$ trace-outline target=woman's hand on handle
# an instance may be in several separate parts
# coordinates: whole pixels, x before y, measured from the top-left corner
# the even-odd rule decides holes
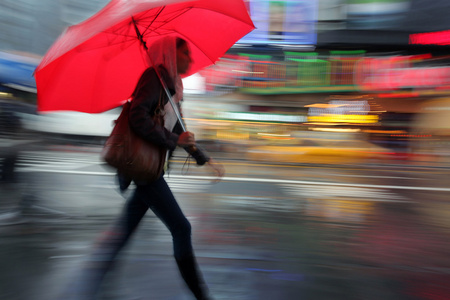
[[[177,145],[181,147],[194,147],[195,145],[195,137],[193,133],[188,131],[182,133],[181,134],[178,139]]]

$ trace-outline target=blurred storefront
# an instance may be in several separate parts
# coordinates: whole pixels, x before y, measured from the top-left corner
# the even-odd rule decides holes
[[[433,51],[419,51],[373,52],[365,49],[339,50],[317,49],[313,52],[275,50],[260,52],[247,49],[228,58],[227,64],[238,67],[228,69],[227,75],[234,88],[228,90],[230,98],[237,103],[245,104],[247,112],[257,111],[266,114],[281,113],[302,116],[307,121],[297,122],[294,127],[282,123],[271,127],[270,136],[244,122],[235,124],[244,135],[252,159],[272,161],[297,162],[330,161],[343,162],[342,156],[351,157],[348,161],[352,163],[380,157],[390,160],[408,160],[417,158],[416,143],[423,144],[434,139],[443,141],[432,134],[424,134],[415,127],[416,120],[423,112],[422,105],[438,97],[443,97],[450,94],[450,70],[448,66],[449,58]],[[333,147],[338,143],[319,137],[318,131],[329,133],[340,140],[340,147]],[[319,143],[304,134],[309,131],[314,131]],[[348,145],[356,145],[355,141],[362,142],[355,149]],[[312,148],[304,148],[307,143],[316,145]],[[209,86],[208,93],[214,92],[214,86]],[[210,76],[214,74],[214,67],[208,70]],[[311,109],[315,107],[315,115],[310,115]],[[211,82],[210,78],[206,77],[205,83]],[[251,133],[258,131],[254,139]],[[338,136],[338,132],[347,134]],[[314,153],[312,156],[303,153]]]
[[[448,97],[426,100],[420,107],[420,113],[415,115],[412,127],[417,136],[426,137],[428,139],[418,139],[416,138],[412,140],[412,146],[415,153],[431,156],[438,160],[445,162],[450,162],[450,98]]]

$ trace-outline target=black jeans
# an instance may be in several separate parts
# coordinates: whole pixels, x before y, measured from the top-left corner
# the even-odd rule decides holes
[[[100,256],[99,259],[113,260],[115,256],[126,243],[134,231],[149,208],[153,211],[156,216],[166,225],[172,235],[173,239],[174,256],[177,259],[193,255],[191,240],[191,225],[184,215],[165,180],[162,175],[158,180],[149,184],[141,185],[138,184],[133,196],[126,203],[119,218],[113,227],[99,243]],[[103,252],[104,245],[110,250]]]
[[[124,245],[125,245],[149,208],[153,211],[158,218],[166,225],[173,237],[173,243],[174,255],[181,274],[186,283],[197,299],[207,299],[207,288],[197,267],[193,251],[191,240],[191,226],[181,210],[163,176],[161,176],[158,180],[149,184],[142,185],[138,184],[133,196],[126,203],[119,218],[110,230],[106,231],[96,243],[93,253],[91,254],[87,265],[83,270],[81,275],[70,289],[70,294],[77,294],[79,298],[75,297],[75,299],[95,299],[95,295],[105,274],[110,268],[115,258]]]

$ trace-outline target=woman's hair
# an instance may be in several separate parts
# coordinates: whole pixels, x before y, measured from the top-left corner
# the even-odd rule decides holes
[[[183,39],[179,37],[177,37],[176,40],[176,49],[178,49],[188,43]]]

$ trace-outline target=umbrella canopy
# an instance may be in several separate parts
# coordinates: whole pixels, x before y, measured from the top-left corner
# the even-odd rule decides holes
[[[156,0],[114,0],[93,16],[80,24],[69,27],[50,48],[35,71],[39,111],[69,110],[92,113],[102,112],[121,105],[123,101],[129,98],[142,72],[148,67],[145,57],[146,53],[145,46],[149,47],[152,42],[164,36],[175,35],[185,39],[189,44],[193,61],[191,68],[185,76],[190,75],[215,62],[238,40],[255,28],[254,27],[243,0],[196,0],[192,1]]]

